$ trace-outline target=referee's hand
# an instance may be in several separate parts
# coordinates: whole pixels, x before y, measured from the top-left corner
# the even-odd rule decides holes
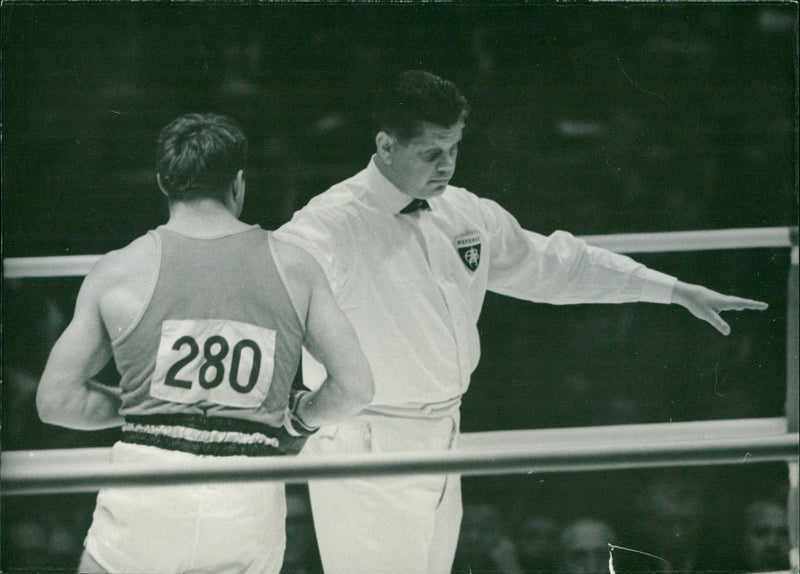
[[[723,311],[764,310],[768,308],[767,303],[754,300],[725,295],[701,286],[678,281],[673,289],[672,302],[683,306],[695,316],[707,322],[724,335],[728,335],[731,330],[729,324],[719,315]]]

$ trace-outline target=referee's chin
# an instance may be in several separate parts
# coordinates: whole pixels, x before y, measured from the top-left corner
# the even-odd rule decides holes
[[[442,195],[446,189],[449,184],[449,179],[448,181],[434,184],[424,190],[425,192],[418,195],[418,199],[428,199],[438,197]]]

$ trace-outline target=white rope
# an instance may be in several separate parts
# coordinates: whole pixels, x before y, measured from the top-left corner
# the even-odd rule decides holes
[[[647,253],[755,248],[792,247],[791,227],[775,227],[773,228],[750,228],[692,231],[581,236],[587,243],[621,253]]]
[[[580,236],[589,244],[621,253],[645,253],[753,248],[792,247],[792,227],[774,227],[772,228],[754,228],[690,231]],[[24,257],[4,259],[4,278],[84,276],[101,255],[77,255],[73,256]]]
[[[493,431],[461,433],[458,439],[458,450],[464,452],[499,450],[515,447],[520,444],[534,444],[542,446],[585,445],[599,445],[619,443],[674,442],[690,440],[706,440],[735,439],[751,437],[779,437],[786,434],[786,420],[782,417],[753,419],[737,419],[667,423],[612,425],[589,427],[550,428],[546,429]],[[105,463],[109,461],[110,449],[103,447],[9,451],[0,454],[0,477],[6,463],[13,465],[57,467],[63,465]]]
[[[4,278],[53,277],[85,276],[101,255],[78,255],[76,256],[57,256],[8,258],[4,259]]]
[[[462,433],[459,438],[459,449],[468,451],[494,449],[500,449],[526,442],[552,446],[576,444],[599,445],[622,443],[670,442],[677,443],[681,441],[737,439],[751,437],[778,437],[786,434],[786,419],[782,417],[751,419],[733,419],[671,423],[630,424],[587,427],[555,428],[528,430],[513,430],[472,433]]]
[[[0,483],[3,495],[93,491],[104,486],[137,486],[220,481],[230,482],[261,480],[291,482],[359,476],[454,473],[468,475],[502,474],[516,472],[551,472],[613,470],[654,467],[738,464],[798,460],[798,434],[785,434],[785,419],[740,420],[741,429],[730,421],[601,427],[464,434],[464,446],[455,451],[352,455],[337,457],[273,457],[246,459],[213,458],[178,466],[147,462],[119,464],[109,464],[107,449],[92,449],[45,451],[12,451],[3,453],[0,463]],[[555,439],[556,433],[566,431],[573,435],[568,439]]]

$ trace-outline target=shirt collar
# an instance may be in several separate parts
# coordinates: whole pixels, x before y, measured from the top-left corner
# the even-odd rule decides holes
[[[397,214],[411,202],[413,198],[405,194],[386,178],[380,171],[376,163],[374,154],[366,170],[366,175],[370,191],[363,199],[367,203],[386,213]]]

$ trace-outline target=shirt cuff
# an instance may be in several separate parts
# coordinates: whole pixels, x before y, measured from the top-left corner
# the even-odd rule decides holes
[[[667,304],[672,303],[672,297],[673,289],[677,281],[677,278],[654,270],[645,268],[641,270],[637,271],[636,275],[642,280],[642,287],[640,301]]]

